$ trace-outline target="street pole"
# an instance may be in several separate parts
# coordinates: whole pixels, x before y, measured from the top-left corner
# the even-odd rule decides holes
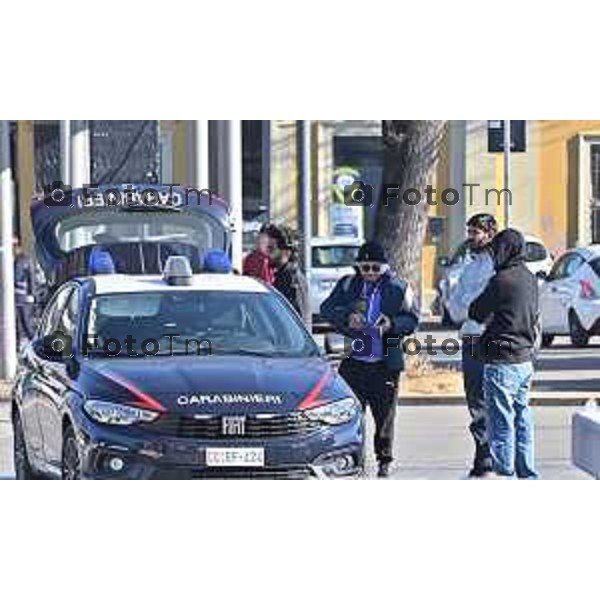
[[[225,171],[227,200],[229,204],[233,223],[232,242],[232,263],[234,268],[242,272],[242,258],[243,208],[242,203],[243,199],[242,192],[242,120],[223,121],[225,133]]]
[[[510,173],[511,151],[511,120],[504,120],[504,189],[509,191],[505,195],[504,214],[505,228],[510,227],[511,207],[510,205],[512,192],[510,187],[511,183]]]
[[[71,177],[70,176],[70,143],[71,143],[70,139],[71,121],[67,120],[60,120],[60,154],[61,176],[61,181],[66,184],[70,184]]]
[[[312,184],[311,161],[311,145],[312,141],[310,120],[297,120],[298,151],[299,191],[300,204],[299,219],[300,231],[302,243],[301,254],[302,264],[305,274],[307,283],[310,289],[311,282],[312,260],[311,246],[312,236]],[[312,326],[312,322],[307,323],[310,332]],[[311,316],[308,317],[312,321]]]
[[[91,183],[90,160],[90,139],[88,121],[75,120],[70,122],[70,170],[71,184],[73,188],[80,188]]]
[[[11,379],[15,377],[17,363],[16,348],[17,343],[16,334],[16,318],[14,284],[13,227],[14,199],[14,191],[12,177],[10,149],[10,121],[0,121],[0,283],[0,379]]]
[[[208,120],[196,120],[194,123],[194,140],[195,150],[194,154],[195,158],[194,179],[193,184],[199,190],[209,189],[209,125]]]

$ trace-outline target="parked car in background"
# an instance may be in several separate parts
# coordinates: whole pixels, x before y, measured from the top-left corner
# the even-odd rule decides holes
[[[570,249],[558,259],[543,284],[541,290],[540,301],[542,316],[542,345],[549,346],[556,335],[569,335],[573,345],[580,347],[587,345],[592,335],[600,334],[600,245]]]
[[[325,237],[312,239],[312,265],[310,282],[310,303],[313,316],[313,323],[322,322],[319,313],[321,303],[328,297],[338,280],[344,276],[354,274],[354,266],[359,248],[362,243],[360,239],[351,237],[347,238],[341,237]]]
[[[454,325],[451,319],[446,306],[450,294],[460,278],[463,269],[471,260],[471,250],[467,240],[460,245],[451,258],[441,257],[438,262],[442,270],[438,282],[438,291],[434,311],[442,315],[442,322],[446,325]],[[526,246],[526,264],[530,271],[541,278],[547,276],[551,271],[553,262],[552,257],[542,241],[536,237],[525,234]]]
[[[358,237],[358,227],[351,223],[337,223],[334,227],[333,232],[334,236],[343,236]]]

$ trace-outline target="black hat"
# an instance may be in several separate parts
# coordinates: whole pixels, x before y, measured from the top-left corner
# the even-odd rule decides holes
[[[383,247],[379,242],[373,240],[363,244],[358,251],[357,262],[373,262],[385,264],[387,261]]]

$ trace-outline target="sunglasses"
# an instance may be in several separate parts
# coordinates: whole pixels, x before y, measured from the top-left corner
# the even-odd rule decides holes
[[[371,272],[375,274],[380,273],[382,268],[382,265],[378,263],[360,263],[358,266],[362,273],[369,273]]]

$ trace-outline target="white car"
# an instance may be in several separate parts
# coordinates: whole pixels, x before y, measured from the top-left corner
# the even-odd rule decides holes
[[[437,301],[445,324],[452,324],[446,305],[451,292],[460,279],[464,267],[472,259],[468,241],[464,241],[458,248],[450,260],[440,258],[440,264],[445,270],[440,277],[438,285],[438,297]],[[531,272],[537,276],[544,277],[550,273],[553,262],[552,257],[542,241],[538,238],[524,233],[526,244],[526,265]]]
[[[319,314],[321,304],[330,294],[338,280],[347,275],[355,274],[354,266],[359,249],[362,243],[360,239],[349,237],[324,237],[312,239],[312,263],[310,283],[310,303],[313,316],[313,322],[317,323],[321,320]]]
[[[542,318],[543,346],[550,346],[555,335],[569,335],[573,345],[580,347],[586,346],[592,335],[600,334],[600,245],[570,249],[558,259],[542,286],[540,300]]]

